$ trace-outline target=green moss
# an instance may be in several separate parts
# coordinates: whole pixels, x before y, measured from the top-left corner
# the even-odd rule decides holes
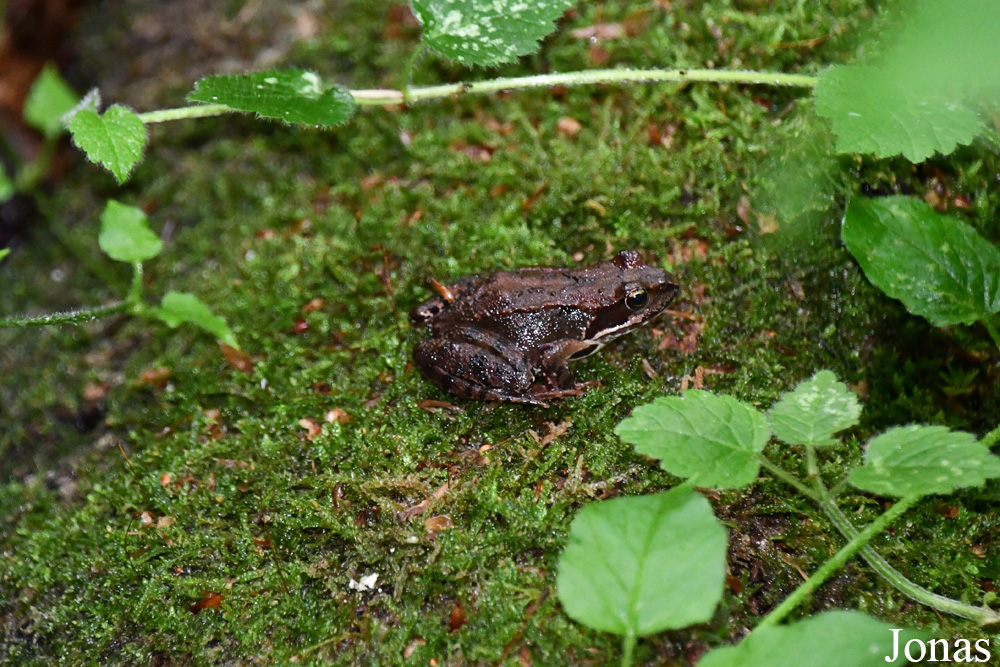
[[[146,320],[118,319],[75,328],[0,333],[2,387],[0,539],[4,553],[1,656],[27,665],[53,660],[129,664],[158,661],[352,663],[462,663],[514,664],[523,649],[536,665],[613,661],[618,641],[568,621],[555,599],[554,568],[569,522],[581,504],[606,496],[652,492],[674,482],[610,433],[630,409],[707,368],[706,386],[768,407],[781,393],[822,367],[868,389],[860,440],[893,424],[920,420],[984,432],[1000,413],[988,341],[981,330],[936,331],[872,288],[836,240],[839,211],[825,209],[809,244],[787,247],[757,234],[756,218],[738,219],[739,199],[757,187],[783,109],[797,93],[734,86],[638,86],[453,99],[400,111],[366,109],[337,132],[319,133],[234,117],[156,129],[146,160],[123,191],[92,167],[76,165],[46,203],[63,237],[97,255],[96,220],[107,196],[147,206],[154,228],[167,230],[165,255],[146,265],[147,289],[157,299],[170,288],[194,292],[228,320],[255,363],[251,375],[230,368],[209,336],[190,328],[170,330]],[[676,272],[685,288],[675,307],[698,315],[697,350],[659,349],[660,336],[644,329],[576,366],[577,375],[602,386],[547,409],[460,402],[456,412],[421,409],[422,398],[448,399],[410,368],[409,353],[421,333],[410,328],[406,312],[429,295],[425,280],[534,264],[568,264],[578,252],[589,262],[624,247],[637,247]],[[872,16],[865,2],[837,2],[824,9],[787,1],[764,9],[721,1],[654,10],[638,36],[601,43],[610,65],[706,65],[811,72],[852,55],[857,32]],[[819,513],[782,485],[765,480],[748,492],[715,499],[734,541],[733,575],[741,581],[710,624],[643,640],[639,656],[650,662],[685,661],[747,628],[843,542]],[[893,563],[924,586],[971,600],[997,575],[995,486],[945,499],[959,514],[947,519],[929,499],[877,545]],[[334,3],[320,37],[295,47],[296,63],[361,88],[395,84],[417,33],[404,25],[401,37],[385,38],[383,10],[366,3]],[[886,188],[922,194],[938,173],[974,205],[962,215],[996,240],[1000,160],[984,148],[969,148],[920,170],[900,161],[843,164],[834,179],[840,192]],[[117,293],[42,230],[35,242],[5,259],[5,313],[102,303]],[[634,17],[634,4],[583,4],[539,55],[494,72],[469,72],[426,56],[417,67],[418,82],[588,68],[587,43],[570,36],[573,28]],[[904,623],[969,634],[977,630],[908,603],[859,563],[819,591],[812,608],[855,607]],[[861,455],[854,442],[828,452],[825,473],[833,482]],[[848,514],[870,519],[880,510],[875,499],[849,495],[842,500]],[[219,611],[190,612],[206,590],[224,594]],[[688,321],[666,317],[654,326],[683,339]],[[561,116],[577,118],[583,129],[571,138],[556,130]],[[431,534],[423,520],[447,514],[452,528]],[[377,590],[358,592],[350,584],[376,572]],[[552,442],[534,438],[565,422],[573,424]],[[423,515],[401,519],[400,512],[430,498]],[[322,420],[335,407],[351,416],[343,425]],[[165,384],[141,379],[152,369],[166,369]],[[672,139],[669,148],[650,140],[651,126]],[[465,624],[449,627],[455,606],[464,610]],[[310,440],[303,418],[323,425]],[[323,307],[304,314],[303,305],[318,297]]]

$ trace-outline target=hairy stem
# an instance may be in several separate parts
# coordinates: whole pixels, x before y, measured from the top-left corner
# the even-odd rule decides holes
[[[915,495],[902,498],[863,530],[852,537],[849,542],[828,560],[822,566],[758,624],[757,629],[776,625],[783,619],[870,541],[876,535],[884,531],[890,523],[920,500],[920,496]]]
[[[794,488],[802,494],[819,503],[819,496],[812,490],[790,473],[772,462],[761,454],[758,454],[758,459],[762,466],[777,478]]]
[[[613,69],[609,70],[588,70],[576,72],[548,74],[418,87],[405,86],[403,90],[386,89],[350,90],[355,102],[358,106],[383,106],[443,98],[461,94],[482,94],[510,90],[520,90],[550,87],[558,85],[574,87],[601,84],[670,82],[677,83],[696,82],[744,84],[814,88],[818,79],[807,75],[746,71],[703,69]],[[139,114],[139,119],[148,124],[190,118],[216,116],[235,111],[224,105],[194,105],[187,107],[160,110]],[[418,47],[411,56],[410,68],[421,51]],[[408,69],[407,78],[412,73]]]
[[[194,106],[160,110],[138,114],[143,123],[149,124],[177,120],[206,117],[217,116],[230,112],[234,110],[227,106],[218,104],[212,105],[199,104]]]
[[[106,306],[34,316],[15,316],[0,318],[0,328],[43,326],[62,324],[79,324],[88,322],[115,314],[129,311],[131,306],[125,301]]]
[[[869,545],[865,545],[860,551],[861,555],[869,565],[874,570],[895,588],[915,601],[942,612],[973,620],[982,625],[1000,621],[1000,614],[986,607],[977,607],[933,593],[910,581],[896,570]],[[852,539],[860,533],[830,497],[822,499],[820,505],[835,526],[845,538]]]

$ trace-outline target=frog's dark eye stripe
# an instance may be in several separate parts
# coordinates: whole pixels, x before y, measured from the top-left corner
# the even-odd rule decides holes
[[[625,305],[629,310],[636,311],[643,309],[648,304],[649,300],[648,292],[644,289],[639,288],[629,292],[626,296],[624,300]]]

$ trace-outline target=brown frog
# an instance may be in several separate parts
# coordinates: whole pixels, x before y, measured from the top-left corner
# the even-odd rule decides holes
[[[680,288],[670,273],[646,263],[636,251],[624,250],[610,260],[580,269],[568,269],[535,267],[497,273],[489,277],[469,276],[447,286],[431,281],[440,294],[410,311],[410,322],[426,326],[432,335],[414,348],[414,361],[426,377],[444,390],[463,398],[547,405],[544,400],[580,394],[587,384],[577,384],[567,363],[592,354],[608,342],[652,320],[669,304]]]

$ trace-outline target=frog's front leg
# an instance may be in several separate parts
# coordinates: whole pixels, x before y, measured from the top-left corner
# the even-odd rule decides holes
[[[535,375],[523,353],[512,341],[500,335],[471,327],[461,327],[444,338],[431,338],[418,343],[414,351],[414,362],[432,382],[444,390],[463,398],[505,401],[545,405],[544,401],[534,397],[530,391]]]
[[[591,382],[577,383],[572,371],[569,366],[569,360],[581,358],[588,355],[600,346],[592,342],[571,340],[565,340],[542,346],[539,351],[538,364],[543,382],[541,386],[536,389],[534,395],[539,398],[556,398],[572,395],[581,395],[585,389],[597,385],[596,381]]]

